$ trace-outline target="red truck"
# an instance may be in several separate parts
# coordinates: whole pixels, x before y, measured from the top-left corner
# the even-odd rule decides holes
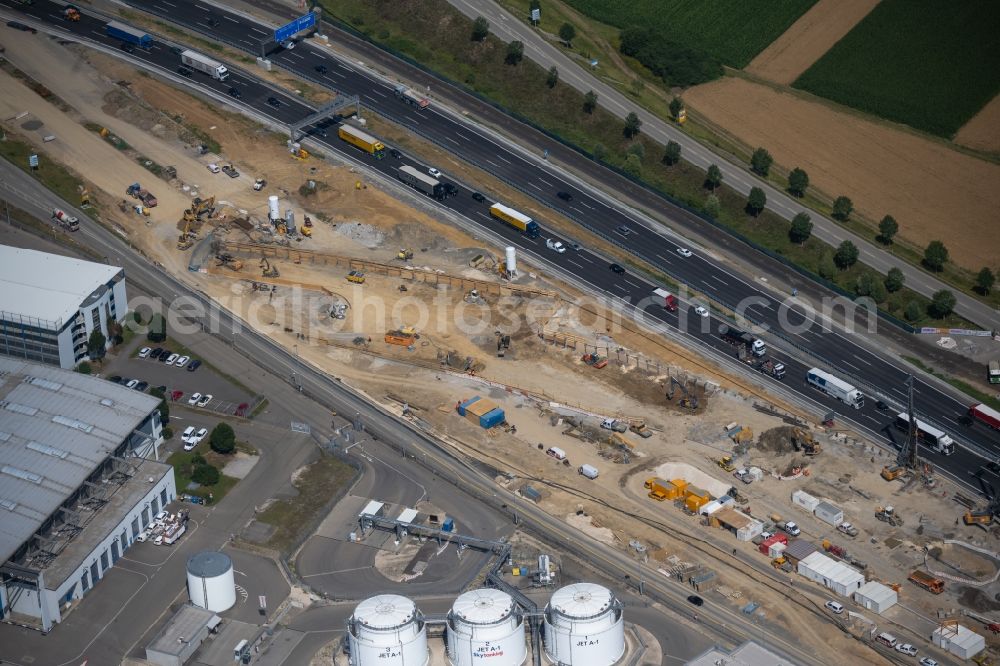
[[[145,207],[150,208],[156,207],[158,202],[155,196],[149,191],[142,188],[139,183],[134,183],[127,188],[127,194],[132,197],[141,201]]]
[[[653,291],[653,296],[657,303],[661,303],[665,309],[671,312],[676,312],[678,309],[678,301],[674,295],[664,289],[658,288]]]
[[[968,411],[969,415],[992,428],[1000,430],[1000,413],[993,409],[983,404],[975,404],[970,407]]]

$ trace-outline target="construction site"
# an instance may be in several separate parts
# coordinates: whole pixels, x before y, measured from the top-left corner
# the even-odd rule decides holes
[[[988,504],[959,491],[916,455],[916,431],[911,427],[899,451],[888,451],[843,429],[818,423],[703,356],[615,313],[614,309],[513,252],[435,216],[422,198],[402,186],[374,179],[356,167],[285,143],[287,138],[105,56],[52,41],[15,66],[59,97],[61,106],[42,99],[22,80],[2,71],[0,109],[8,137],[29,143],[82,177],[87,205],[148,258],[293,352],[296,358],[358,389],[388,409],[435,433],[459,455],[495,470],[497,483],[524,496],[589,536],[628,552],[663,575],[690,585],[692,592],[798,634],[803,644],[842,655],[848,663],[891,663],[856,639],[904,623],[927,637],[967,628],[983,636],[989,655],[999,649],[1000,563],[997,495]],[[484,192],[496,192],[526,211],[534,207],[524,196],[374,117],[369,124]],[[844,633],[812,630],[826,598],[846,603],[852,593],[874,582],[892,591],[897,603],[834,617]],[[826,589],[799,564],[818,554],[860,576],[849,590]],[[74,78],[53,75],[67,50],[79,60]],[[25,108],[37,125],[14,119]]]

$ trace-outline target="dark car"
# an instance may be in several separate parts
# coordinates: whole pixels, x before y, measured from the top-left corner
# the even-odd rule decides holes
[[[220,25],[220,21],[216,18],[212,16],[211,16],[206,19],[206,23],[211,27],[217,27]]]
[[[570,193],[563,191],[557,192],[557,197],[567,202],[572,201],[573,197]]]
[[[187,372],[193,372],[201,366],[202,362],[196,359],[191,362],[187,367]]]
[[[177,73],[181,75],[186,77],[190,77],[193,73],[193,69],[186,66],[181,66],[177,68]]]
[[[445,196],[455,196],[459,193],[457,187],[453,184],[446,182],[442,184]]]
[[[118,379],[118,383],[123,386],[128,384],[133,379],[126,377],[123,376]]]
[[[315,71],[320,74],[326,74],[328,73],[328,69],[326,65],[320,64],[315,66]]]
[[[996,474],[1000,475],[1000,462],[996,461],[991,461],[985,465],[986,469]]]
[[[393,158],[397,159],[401,159],[403,158],[403,154],[398,150],[394,148],[390,150],[390,154]]]
[[[633,233],[632,229],[626,225],[621,225],[617,227],[617,231],[624,236],[627,236]]]
[[[151,390],[164,395],[166,394],[167,387],[164,385],[160,385]]]
[[[876,408],[880,411],[886,411],[889,409],[889,405],[883,401],[882,400],[878,400],[876,404]]]
[[[242,99],[242,94],[238,89],[234,87],[230,87],[228,90],[228,95],[236,99]]]
[[[699,607],[704,604],[704,600],[699,596],[695,595],[691,595],[687,597],[687,601],[692,604]]]
[[[113,383],[120,383],[122,378],[123,377],[119,376],[115,375],[108,378],[108,382],[109,381]]]
[[[149,357],[151,359],[157,359],[161,356],[163,352],[163,348],[157,347],[150,352]]]
[[[485,202],[486,200],[485,196],[482,194],[478,192],[473,192],[471,196],[476,201],[481,202]]]
[[[625,274],[626,272],[625,268],[620,265],[616,263],[609,264],[609,267],[612,272],[618,274]]]
[[[963,414],[956,419],[961,425],[966,427],[970,427],[974,425],[974,419],[970,416],[966,414]]]
[[[275,108],[280,108],[281,102],[276,98],[272,96],[267,99],[267,104]]]
[[[328,133],[326,129],[317,125],[310,130],[309,133],[315,136],[318,136],[324,138],[328,138]]]
[[[135,47],[133,44],[126,42],[121,42],[118,47],[123,51],[131,54],[135,52]]]
[[[582,247],[580,243],[576,242],[569,242],[569,247],[574,250],[578,251],[582,250]]]
[[[134,390],[141,392],[145,392],[146,390],[149,386],[148,382],[144,381],[140,381],[134,388]]]

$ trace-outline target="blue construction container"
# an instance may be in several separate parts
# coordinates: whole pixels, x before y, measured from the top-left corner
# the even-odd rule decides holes
[[[447,532],[452,532],[454,529],[454,519],[450,517],[447,517],[442,524],[442,531]]]
[[[458,413],[462,416],[466,416],[466,410],[468,406],[480,400],[480,396],[476,396],[459,402],[457,409]]]
[[[496,408],[481,416],[479,420],[482,427],[488,429],[504,422],[505,420],[505,412],[500,408]]]

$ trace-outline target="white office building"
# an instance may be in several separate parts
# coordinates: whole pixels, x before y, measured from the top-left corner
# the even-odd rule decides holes
[[[96,378],[71,371],[0,356],[0,615],[2,619],[48,631],[93,589],[161,509],[177,497],[173,468],[156,460],[162,437],[157,398]]]
[[[99,328],[108,339],[107,321],[109,317],[120,323],[128,312],[123,268],[32,250],[0,245],[0,354],[71,369],[87,357],[87,343],[92,331]]]

